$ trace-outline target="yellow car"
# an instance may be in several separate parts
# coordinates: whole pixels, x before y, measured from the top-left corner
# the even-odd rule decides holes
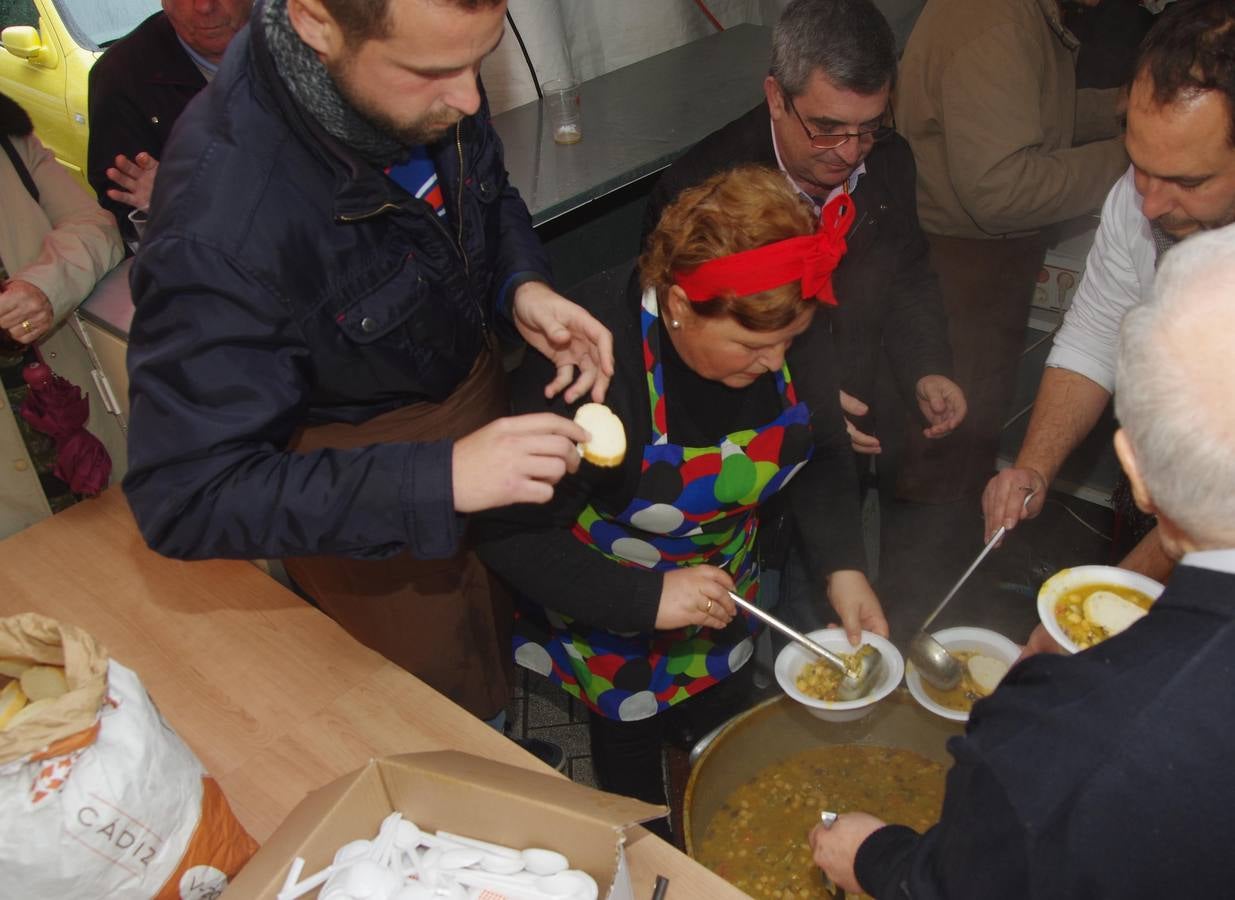
[[[32,118],[37,136],[84,185],[88,129],[87,110],[88,71],[105,47],[122,37],[161,8],[160,0],[0,0],[0,90],[21,105]]]

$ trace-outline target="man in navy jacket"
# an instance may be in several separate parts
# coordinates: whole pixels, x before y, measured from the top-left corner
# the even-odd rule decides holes
[[[548,264],[521,198],[509,183],[476,71],[503,35],[505,0],[401,0],[359,5],[343,0],[270,0],[256,5],[250,27],[235,38],[214,81],[189,105],[164,156],[147,231],[131,277],[136,306],[128,358],[131,381],[130,470],[123,485],[144,537],[155,550],[174,557],[281,557],[300,586],[354,635],[482,717],[491,718],[505,707],[509,616],[499,590],[469,550],[465,514],[514,502],[544,502],[561,476],[579,464],[575,444],[588,438],[582,429],[558,415],[503,417],[508,409],[497,351],[498,337],[520,335],[556,362],[558,376],[546,391],[602,399],[612,368],[610,335],[592,317],[548,288]]]
[[[1192,238],[1166,253],[1150,300],[1126,314],[1121,331],[1116,411],[1122,426],[1114,442],[1139,506],[1157,516],[1164,546],[1179,562],[1165,591],[1146,616],[1125,631],[1072,657],[1037,655],[1018,664],[991,697],[976,704],[964,737],[951,739],[953,757],[941,821],[923,835],[863,813],[842,814],[830,829],[816,828],[811,837],[816,862],[842,886],[881,898],[1098,898],[1219,897],[1231,894],[1230,844],[1235,835],[1235,777],[1230,764],[1235,744],[1235,479],[1235,369],[1229,364],[1231,336],[1235,331],[1235,225]]]

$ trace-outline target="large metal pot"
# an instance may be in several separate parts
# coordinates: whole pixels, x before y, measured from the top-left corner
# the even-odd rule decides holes
[[[843,723],[826,722],[814,717],[805,708],[782,695],[758,705],[729,721],[710,739],[693,766],[685,792],[683,815],[685,843],[688,854],[701,844],[711,819],[732,792],[755,776],[759,771],[802,751],[822,745],[865,744],[907,749],[949,766],[951,759],[944,748],[948,738],[963,732],[962,724],[941,719],[918,706],[901,686],[861,720]]]

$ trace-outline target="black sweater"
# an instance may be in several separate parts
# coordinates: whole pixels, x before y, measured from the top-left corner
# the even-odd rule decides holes
[[[653,630],[661,589],[663,573],[617,564],[574,538],[569,529],[587,502],[612,515],[624,509],[635,495],[644,447],[650,440],[651,430],[640,326],[640,291],[633,275],[625,288],[594,299],[579,298],[579,302],[613,332],[616,371],[605,401],[626,426],[628,449],[623,465],[611,471],[584,464],[579,473],[561,481],[550,504],[509,506],[477,517],[474,532],[482,560],[528,599],[588,623],[620,632]],[[797,395],[810,409],[815,451],[812,460],[794,479],[793,512],[811,566],[820,574],[865,567],[853,460],[838,403],[838,392],[826,352],[807,364],[794,344],[787,357]],[[694,374],[677,357],[666,334],[660,340],[669,439],[674,443],[690,446],[716,445],[727,432],[765,425],[778,415],[783,405],[771,373],[743,389],[732,389]],[[543,390],[555,371],[545,358],[531,351],[512,379],[513,405],[517,414],[548,410],[570,416],[574,412],[559,400],[545,402]]]

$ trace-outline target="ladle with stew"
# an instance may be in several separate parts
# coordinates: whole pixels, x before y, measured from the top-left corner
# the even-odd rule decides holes
[[[844,674],[837,691],[838,699],[844,701],[859,699],[868,695],[882,671],[883,657],[875,647],[865,644],[854,653],[850,663],[844,659],[733,592],[727,592],[738,607],[753,615],[820,658],[824,659]]]
[[[931,613],[911,640],[908,649],[908,656],[922,678],[940,690],[947,691],[956,687],[963,675],[962,663],[926,630],[991,551],[995,548],[1006,533],[1006,527],[1000,526],[990,540],[937,607]],[[1026,508],[1037,491],[1029,491],[1023,501],[1022,509]]]

